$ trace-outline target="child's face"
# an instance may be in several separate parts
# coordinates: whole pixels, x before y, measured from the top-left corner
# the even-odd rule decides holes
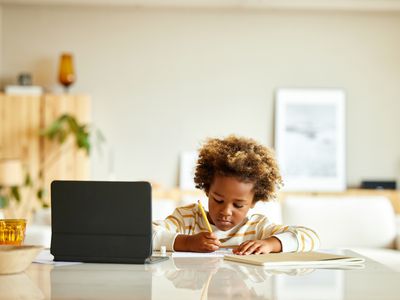
[[[217,176],[212,183],[208,194],[209,202],[209,214],[211,223],[215,225],[219,229],[225,231],[230,229],[242,222],[248,212],[248,210],[254,206],[253,202],[254,194],[253,187],[254,189],[254,183],[242,182],[233,177],[229,177]]]

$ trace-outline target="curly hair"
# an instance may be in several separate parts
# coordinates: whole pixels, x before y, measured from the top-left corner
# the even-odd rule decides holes
[[[216,176],[234,177],[243,182],[250,182],[254,183],[254,196],[253,203],[260,201],[268,201],[276,197],[276,189],[282,185],[282,181],[278,166],[273,151],[252,139],[231,135],[223,139],[213,138],[206,140],[206,143],[199,149],[199,158],[197,162],[194,179],[196,187],[208,193],[211,185]]]

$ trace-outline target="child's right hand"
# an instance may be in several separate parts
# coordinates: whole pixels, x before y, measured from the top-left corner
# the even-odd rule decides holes
[[[197,234],[188,236],[188,245],[190,249],[190,251],[197,252],[212,252],[218,250],[221,245],[221,243],[213,232],[202,232]]]
[[[203,252],[212,252],[218,250],[221,245],[221,243],[218,239],[214,233],[206,232],[202,232],[194,235],[178,235],[175,240],[174,249],[176,251],[182,251]]]

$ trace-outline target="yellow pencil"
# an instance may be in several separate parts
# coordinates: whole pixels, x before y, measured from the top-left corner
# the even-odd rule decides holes
[[[209,232],[212,232],[212,229],[208,220],[206,214],[200,201],[199,199],[198,201],[198,205],[200,209],[202,215],[208,228]]]

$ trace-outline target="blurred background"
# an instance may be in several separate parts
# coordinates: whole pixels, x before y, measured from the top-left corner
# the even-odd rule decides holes
[[[31,73],[33,84],[43,87],[45,92],[56,93],[63,92],[57,78],[60,53],[67,52],[73,53],[76,76],[76,80],[69,90],[71,94],[81,93],[91,96],[90,120],[102,131],[106,139],[102,152],[91,151],[90,178],[95,179],[150,180],[167,187],[178,186],[180,153],[197,149],[202,141],[208,136],[223,136],[233,133],[254,138],[268,146],[273,146],[274,110],[274,92],[280,87],[343,88],[346,94],[346,173],[348,186],[358,186],[363,179],[398,179],[400,175],[400,141],[398,133],[400,128],[400,1],[367,0],[349,1],[332,0],[298,1],[242,1],[238,0],[190,1],[168,0],[164,1],[46,0],[2,0],[0,19],[1,80],[3,87],[14,83],[21,72]]]
[[[311,188],[280,192],[276,202],[258,203],[253,212],[261,212],[277,223],[303,225],[315,229],[321,239],[322,248],[351,248],[400,272],[400,222],[400,190],[395,186],[400,177],[400,0],[0,0],[0,142],[0,218],[27,218],[25,243],[50,247],[51,235],[50,184],[53,179],[146,180],[153,184],[153,219],[165,218],[175,207],[201,199],[207,209],[205,194],[192,188],[192,173],[196,152],[207,137],[223,137],[234,134],[252,138],[269,147],[276,148],[277,116],[277,91],[283,89],[331,90],[344,92],[344,118],[327,133],[342,127],[344,140],[330,139],[339,143],[320,148],[343,152],[341,187],[322,192],[318,182],[309,177]],[[303,115],[301,110],[295,110],[294,119],[316,115],[321,123],[328,120],[316,111]],[[40,286],[47,299],[50,294],[50,278],[40,278]],[[292,161],[296,161],[298,142],[292,151]],[[299,127],[293,119],[293,128],[310,130],[311,126]],[[309,146],[308,140],[303,138],[303,145]],[[301,170],[307,161],[301,160]]]
[[[160,198],[176,198],[182,179],[181,166],[191,160],[191,151],[197,150],[207,137],[223,137],[231,133],[253,138],[267,146],[274,147],[275,108],[276,92],[279,88],[321,88],[342,89],[345,94],[345,184],[347,188],[360,187],[362,180],[372,180],[396,182],[400,176],[400,83],[400,0],[329,0],[296,1],[194,0],[190,1],[170,0],[161,1],[127,0],[0,0],[0,56],[2,96],[0,154],[1,160],[19,160],[26,170],[17,183],[34,186],[43,206],[49,206],[48,193],[52,179],[149,180],[160,190],[169,191]],[[73,61],[73,76],[64,83],[60,76],[61,57],[66,55]],[[11,198],[23,197],[3,183]],[[70,139],[71,148],[59,146]],[[24,211],[33,210],[29,205]],[[183,161],[183,153],[189,158]]]

